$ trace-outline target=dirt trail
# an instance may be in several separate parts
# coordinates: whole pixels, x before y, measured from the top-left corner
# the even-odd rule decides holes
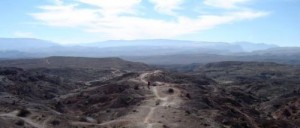
[[[164,87],[162,86],[151,86],[151,89],[152,95],[149,99],[145,100],[145,103],[139,106],[137,109],[143,111],[139,111],[130,115],[127,115],[118,119],[105,122],[99,124],[84,122],[71,122],[71,124],[76,125],[85,125],[106,126],[114,126],[120,124],[127,124],[135,126],[137,125],[141,127],[150,128],[155,127],[155,125],[160,125],[156,122],[153,122],[158,119],[156,119],[154,114],[159,113],[158,108],[162,107],[165,108],[168,106],[175,105],[179,105],[178,98],[177,96],[180,95],[180,91],[176,88],[171,86],[171,84],[162,82],[158,82],[159,84],[160,85],[164,85]],[[137,79],[132,81],[134,81],[139,82],[143,84],[142,86],[147,86],[148,83],[147,76],[154,75],[161,72],[161,71],[156,70],[158,71],[151,72],[147,72],[140,75]],[[165,93],[160,90],[167,89],[165,88],[170,88],[174,89],[174,93],[172,94],[166,94],[164,97],[159,94]]]
[[[151,90],[152,90],[153,95],[155,96],[155,100],[159,100],[160,103],[154,107],[152,107],[147,115],[144,120],[144,123],[147,124],[147,128],[152,128],[152,126],[156,123],[151,123],[150,121],[153,117],[153,115],[158,107],[164,107],[168,106],[172,104],[176,104],[179,103],[171,100],[169,99],[176,99],[175,97],[180,91],[178,89],[174,88],[172,89],[175,90],[175,94],[165,96],[165,97],[160,96],[159,93],[160,93],[158,88],[160,87],[156,86],[153,86]],[[157,70],[152,73],[144,73],[140,75],[140,80],[145,84],[147,84],[148,83],[146,79],[147,76],[150,75],[156,75],[154,74],[159,73],[161,72]],[[162,82],[159,82],[159,84],[167,86],[170,86],[170,84]]]
[[[151,119],[154,112],[156,108],[157,107],[151,107],[150,111],[149,112],[145,118],[144,121],[144,123],[148,124],[149,122],[150,124],[149,120]]]
[[[34,121],[29,118],[19,117],[15,115],[19,112],[17,111],[13,111],[13,112],[2,114],[0,114],[0,117],[8,117],[22,120],[28,124],[36,128],[44,128],[44,126],[39,124],[39,123],[34,122]]]
[[[146,81],[146,76],[147,76],[151,73],[144,73],[140,75],[140,79],[142,83],[143,82],[145,84],[149,83]]]
[[[167,106],[168,104],[168,98],[170,97],[160,97],[158,93],[157,87],[153,87],[153,89],[152,90],[157,99],[160,100],[161,104],[160,102],[160,106]]]
[[[91,125],[98,126],[112,126],[120,124],[135,125],[141,126],[146,128],[150,128],[154,127],[159,124],[155,121],[155,114],[160,112],[158,111],[159,107],[167,108],[165,107],[169,106],[180,103],[176,101],[177,95],[179,95],[179,90],[173,87],[172,87],[170,83],[158,82],[159,84],[157,85],[165,85],[163,86],[151,86],[151,88],[152,96],[151,96],[146,100],[144,104],[141,105],[137,108],[142,111],[114,120],[109,121],[101,123],[101,124],[85,122],[69,122],[73,125],[82,125],[87,126]],[[47,122],[52,118],[50,117],[46,119],[42,122],[36,122],[29,118],[25,118],[16,116],[17,112],[18,111],[14,111],[10,113],[8,113],[0,114],[0,117],[7,117],[22,120],[28,124],[36,128],[47,128]],[[144,87],[148,84],[147,77],[147,76],[154,75],[157,73],[160,73],[160,71],[155,71],[153,72],[149,72],[141,74],[137,79],[137,83],[138,82],[142,83]],[[174,89],[174,93],[172,94],[163,94],[165,93],[161,91],[163,90],[167,90],[165,89],[170,88]],[[68,95],[64,96],[62,97],[67,97]]]

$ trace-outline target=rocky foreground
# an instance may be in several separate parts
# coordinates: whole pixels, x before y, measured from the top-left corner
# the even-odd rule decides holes
[[[125,61],[118,65],[119,59],[106,60],[103,64],[100,60],[93,60],[93,64],[86,68],[80,68],[91,60],[85,60],[76,66],[77,59],[72,58],[72,65],[66,61],[61,65],[56,57],[39,61],[39,68],[34,68],[34,63],[24,60],[13,63],[14,69],[4,66],[0,68],[0,128],[124,128],[199,128],[204,127],[261,128],[280,127],[291,128],[296,128],[300,126],[300,78],[300,68],[296,66],[289,66],[270,63],[242,62],[225,62],[189,67],[175,67],[163,69],[157,69],[138,63],[133,63]],[[8,66],[12,61],[4,63]],[[104,65],[104,64],[111,64],[111,67]]]

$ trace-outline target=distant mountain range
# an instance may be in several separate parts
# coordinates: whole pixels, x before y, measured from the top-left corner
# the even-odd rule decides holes
[[[0,51],[29,51],[35,49],[35,50],[43,48],[47,48],[52,47],[59,46],[58,44],[50,41],[40,40],[41,39],[24,38],[0,38]]]
[[[101,48],[116,47],[158,47],[180,49],[190,50],[194,50],[194,52],[201,52],[202,49],[206,54],[206,52],[211,50],[212,51],[217,52],[215,51],[230,52],[249,52],[258,50],[262,50],[272,48],[279,47],[275,45],[274,45],[259,43],[261,44],[246,42],[227,43],[225,42],[205,42],[193,41],[175,40],[158,39],[154,40],[113,40],[95,43],[93,43],[82,45],[84,46],[88,46]]]
[[[294,64],[300,62],[299,55],[300,57],[300,48],[294,47],[281,47],[274,45],[260,43],[242,42],[231,43],[221,42],[205,42],[195,41],[173,40],[158,39],[152,40],[114,40],[92,43],[85,43],[80,45],[72,46],[59,45],[59,43],[37,39],[23,38],[0,38],[0,59],[36,58],[55,56],[66,56],[89,57],[119,57],[133,61],[142,62],[150,64],[179,64],[202,63],[225,61],[229,60],[232,61],[244,61],[269,61],[293,63]]]

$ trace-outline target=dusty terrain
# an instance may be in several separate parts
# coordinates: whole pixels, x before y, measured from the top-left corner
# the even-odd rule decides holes
[[[273,63],[241,62],[224,62],[188,67],[186,71],[183,67],[175,67],[165,69],[155,69],[143,64],[125,61],[118,64],[115,59],[107,59],[102,63],[101,59],[92,60],[94,64],[87,67],[83,65],[91,59],[80,60],[80,64],[75,64],[74,58],[69,59],[61,64],[58,58],[51,58],[50,63],[56,63],[47,69],[47,61],[38,67],[33,69],[34,63],[27,60],[21,60],[25,64],[33,67],[23,67],[13,63],[14,68],[0,67],[0,128],[106,128],[199,128],[203,127],[254,128],[284,127],[289,128],[296,128],[300,126],[300,81],[299,77],[300,68],[296,66],[281,65]],[[105,64],[114,63],[111,67]],[[10,60],[4,64],[9,65]]]

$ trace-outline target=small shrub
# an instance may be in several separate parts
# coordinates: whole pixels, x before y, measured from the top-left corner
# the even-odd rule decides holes
[[[168,126],[164,125],[163,124],[163,128],[170,128]]]
[[[188,115],[192,114],[191,113],[191,112],[187,110],[184,112]]]
[[[57,120],[53,120],[52,122],[51,120],[51,124],[54,126],[61,124],[59,123],[61,122]]]
[[[137,85],[135,85],[134,88],[134,90],[139,90],[139,86]]]
[[[283,113],[283,115],[287,116],[287,117],[291,116],[291,114],[286,108]]]
[[[169,90],[168,88],[168,93],[172,94],[173,92],[174,94],[174,89],[170,88]]]
[[[22,117],[27,117],[30,113],[31,112],[25,109],[21,109],[18,113],[17,116]]]
[[[81,122],[87,122],[87,121],[86,117],[80,117],[79,120]]]
[[[187,93],[186,96],[188,99],[191,99],[191,97],[189,93]]]
[[[25,124],[23,120],[18,120],[15,124],[19,126],[23,126]]]
[[[15,99],[12,103],[12,105],[16,105],[16,102]]]
[[[156,100],[156,105],[157,107],[160,103],[160,100]]]

